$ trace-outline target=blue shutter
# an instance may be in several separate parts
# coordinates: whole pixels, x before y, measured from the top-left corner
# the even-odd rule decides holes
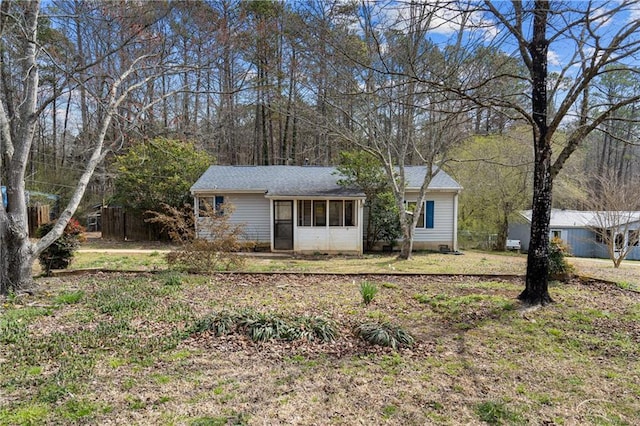
[[[425,206],[425,208],[426,228],[434,228],[434,201],[426,201]]]

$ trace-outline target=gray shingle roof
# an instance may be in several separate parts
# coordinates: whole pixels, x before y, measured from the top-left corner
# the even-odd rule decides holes
[[[327,197],[332,196],[355,197],[364,197],[363,193],[355,189],[345,188],[336,183],[341,178],[334,167],[295,166],[210,166],[191,188],[192,194],[204,191],[218,191],[225,192],[242,191],[263,192],[271,196],[310,196]],[[443,190],[458,190],[462,188],[450,176],[441,171],[434,177],[429,188]],[[406,168],[406,176],[409,188],[419,188],[425,171],[425,167],[414,166]]]
[[[550,219],[550,228],[582,228],[593,227],[600,228],[602,227],[607,228],[640,221],[640,212],[610,211],[582,211],[574,210],[552,209]],[[528,222],[531,222],[532,210],[525,210],[520,213]]]
[[[443,171],[441,169],[432,179],[428,187],[431,190],[448,190],[455,191],[462,190],[462,187],[453,178]],[[426,166],[407,166],[405,169],[405,177],[407,184],[407,188],[412,189],[419,190],[426,174]]]

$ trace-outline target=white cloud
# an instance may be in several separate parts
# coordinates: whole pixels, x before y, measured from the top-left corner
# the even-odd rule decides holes
[[[369,1],[368,4],[377,6],[377,12],[381,22],[385,22],[391,24],[397,31],[406,31],[411,21],[411,8],[417,8],[420,10],[414,10],[414,18],[416,13],[423,15],[425,19],[429,19],[429,33],[445,36],[450,36],[458,32],[461,28],[463,24],[468,28],[472,27],[485,33],[485,38],[490,38],[496,35],[497,31],[496,25],[485,18],[481,12],[477,11],[461,11],[455,8],[447,8],[442,6],[442,4],[425,2],[424,3],[394,2],[382,3]]]
[[[640,3],[635,3],[635,7],[630,8],[629,20],[627,21],[631,22],[635,22],[639,20],[640,20]]]
[[[550,49],[548,52],[547,56],[548,64],[552,66],[560,66],[561,64],[560,55],[556,52]]]

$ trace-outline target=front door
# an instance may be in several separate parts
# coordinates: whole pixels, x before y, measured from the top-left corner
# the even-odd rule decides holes
[[[275,250],[293,250],[293,200],[274,200],[274,238],[273,245]]]

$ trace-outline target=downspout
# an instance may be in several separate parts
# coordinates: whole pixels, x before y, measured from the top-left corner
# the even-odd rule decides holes
[[[296,251],[296,247],[298,247],[297,241],[298,235],[298,199],[293,198],[295,199],[292,199],[292,227],[293,233],[292,244],[292,248],[294,252]]]
[[[454,195],[453,221],[453,251],[456,252],[458,251],[458,229],[457,231],[458,225],[458,199],[459,191],[457,191]]]
[[[363,254],[364,234],[364,222],[363,224],[364,217],[363,213],[364,209],[364,200],[360,199],[361,200],[357,200],[358,214],[358,227],[360,230],[360,237],[358,238],[359,242],[359,250],[361,256]]]

